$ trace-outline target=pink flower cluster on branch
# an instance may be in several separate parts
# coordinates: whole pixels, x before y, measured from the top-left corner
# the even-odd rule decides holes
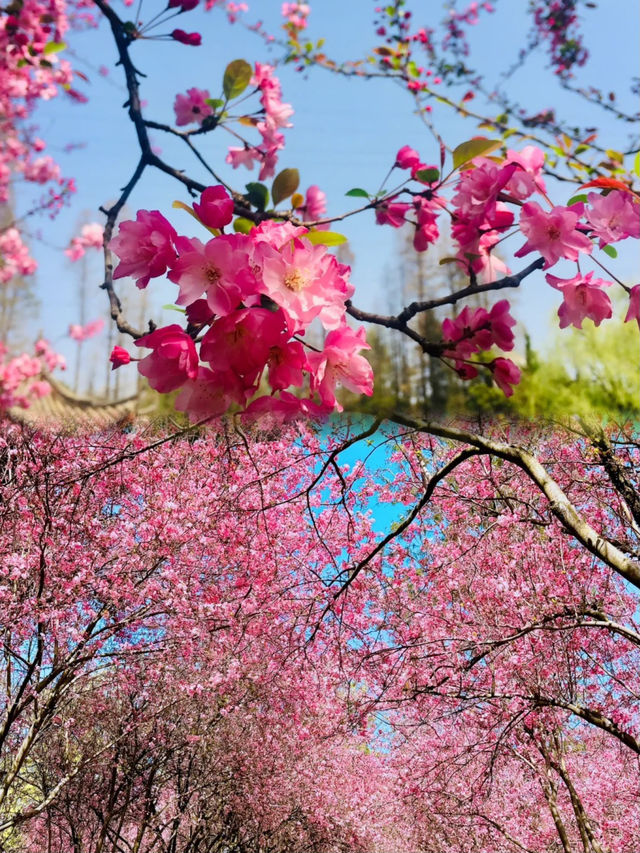
[[[188,324],[186,330],[175,324],[154,331],[135,342],[153,352],[139,360],[139,370],[155,390],[164,393],[181,389],[175,405],[195,420],[220,415],[232,407],[252,415],[268,411],[277,417],[288,418],[304,414],[320,416],[341,408],[335,396],[338,385],[369,396],[374,388],[371,367],[358,352],[368,347],[362,329],[355,332],[345,324],[346,302],[353,293],[348,267],[339,262],[318,239],[320,233],[286,223],[267,220],[247,233],[220,234],[205,242],[179,235],[159,211],[139,211],[135,222],[124,222],[110,244],[121,259],[113,277],[133,276],[139,287],[146,287],[150,279],[165,274],[178,286],[177,306],[184,307]],[[233,202],[221,185],[207,188],[194,206],[194,213],[209,229],[223,229],[233,217]],[[320,352],[302,338],[316,320],[329,333]],[[115,348],[111,360],[115,368],[132,360],[123,348]],[[317,192],[307,202],[320,204]]]
[[[84,256],[88,248],[102,249],[103,245],[104,227],[97,223],[90,223],[82,226],[80,234],[72,239],[69,246],[65,249],[65,253],[72,261],[76,261]]]
[[[251,169],[256,161],[260,165],[259,181],[274,176],[279,151],[284,147],[285,140],[281,130],[292,126],[289,120],[294,111],[290,104],[282,102],[281,84],[274,73],[274,67],[268,64],[256,63],[254,75],[250,84],[259,90],[263,116],[255,125],[262,138],[260,145],[252,145],[245,143],[242,147],[234,146],[230,147],[226,160],[236,169],[241,165]]]
[[[521,151],[507,150],[504,156],[472,156],[477,150],[489,153],[499,145],[479,136],[461,145],[453,152],[454,170],[443,180],[436,166],[427,166],[414,149],[404,145],[397,153],[393,167],[408,171],[410,175],[397,190],[372,202],[377,223],[399,228],[408,223],[414,227],[414,249],[425,252],[439,237],[438,219],[444,210],[450,214],[452,236],[458,247],[455,256],[460,267],[470,274],[472,281],[493,282],[499,273],[509,273],[508,267],[496,253],[497,246],[503,240],[521,231],[527,241],[513,254],[518,258],[534,253],[543,258],[545,270],[562,260],[578,262],[587,258],[594,250],[624,239],[640,237],[640,204],[637,194],[617,180],[595,179],[585,187],[598,186],[603,192],[579,196],[570,206],[551,206],[543,179],[544,153],[536,146],[527,146]],[[571,324],[581,329],[585,317],[597,324],[612,316],[611,301],[606,291],[613,281],[593,277],[593,272],[583,274],[578,267],[576,276],[565,279],[549,274],[546,281],[565,297],[558,311],[561,329]],[[444,343],[453,342],[456,347],[446,347],[443,356],[454,358],[454,367],[462,378],[474,378],[478,371],[469,357],[494,345],[506,350],[505,339],[491,339],[488,312],[465,308],[455,320],[446,320],[443,326]],[[520,374],[518,368],[508,359],[499,358],[487,365],[498,385],[509,395]],[[636,291],[623,285],[631,299],[626,321],[637,317]],[[508,303],[505,299],[492,308],[508,313]],[[529,199],[536,194],[542,197],[543,204]],[[412,201],[401,201],[404,194],[412,197]],[[449,189],[450,199],[443,192]]]
[[[32,402],[50,393],[50,384],[43,378],[46,374],[65,367],[64,357],[54,352],[47,341],[41,339],[36,342],[33,356],[25,353],[12,357],[5,345],[0,342],[0,413],[12,407],[28,408]]]

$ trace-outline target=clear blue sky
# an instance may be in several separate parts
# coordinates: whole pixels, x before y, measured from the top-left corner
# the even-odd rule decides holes
[[[69,35],[76,66],[89,76],[89,104],[77,105],[62,97],[42,105],[35,116],[50,153],[60,161],[64,174],[76,176],[78,191],[72,203],[55,221],[31,219],[30,231],[40,231],[45,241],[32,243],[39,264],[38,291],[43,309],[38,325],[72,357],[75,347],[63,339],[68,323],[79,318],[76,295],[78,272],[56,249],[66,245],[81,221],[102,221],[96,208],[117,196],[119,188],[127,182],[138,158],[133,130],[122,108],[126,95],[108,28]],[[302,187],[317,183],[327,193],[330,215],[346,211],[354,200],[344,198],[344,192],[355,185],[376,190],[402,144],[417,148],[425,160],[436,162],[437,154],[431,136],[412,111],[412,99],[390,81],[346,80],[316,68],[303,75],[286,66],[280,70],[284,100],[291,102],[296,110],[279,166],[300,168]],[[138,68],[149,75],[142,88],[147,117],[172,123],[174,95],[192,86],[209,89],[216,98],[225,65],[235,58],[273,62],[279,53],[239,26],[230,27],[222,14],[194,11],[171,25],[203,32],[203,46],[195,48],[154,40],[134,44],[133,55]],[[592,57],[579,82],[615,90],[629,110],[636,109],[635,98],[629,95],[629,79],[634,73],[640,13],[637,2],[623,0],[583,12],[585,40]],[[355,259],[353,278],[360,307],[386,309],[397,283],[388,271],[393,268],[397,235],[392,228],[375,226],[370,212],[343,222],[339,229],[348,236]],[[561,116],[581,124],[592,122],[604,128],[600,140],[617,149],[626,147],[629,129],[598,111],[589,119],[584,103],[559,90],[543,56],[530,61],[511,81],[511,92],[533,113],[553,105]],[[372,42],[372,0],[317,0],[312,6],[310,38],[327,37],[326,52],[340,60],[363,55]],[[471,31],[474,61],[491,83],[515,58],[529,26],[525,0],[499,0],[496,15],[485,15],[480,25]],[[174,198],[188,199],[177,184],[159,173],[148,170],[129,201],[132,215],[139,208],[160,209],[188,234],[197,233],[186,214],[169,209]],[[520,299],[518,310],[539,347],[543,345],[558,296],[538,274]],[[223,161],[231,137],[219,130],[205,138],[201,150],[223,177],[239,189],[256,175],[243,169],[233,172]],[[440,133],[451,146],[479,133],[473,122],[463,123],[442,106],[435,115]],[[205,174],[182,144],[163,135],[156,138],[166,160],[206,182]],[[637,250],[623,252],[617,268],[630,285],[640,280]],[[280,3],[254,0],[253,7],[263,13],[275,33]],[[424,1],[424,25],[432,25],[443,17],[443,4]],[[173,301],[175,287],[152,285],[154,306]],[[90,299],[87,320],[105,312],[104,294],[98,292]],[[89,279],[101,280],[98,253],[88,264]],[[27,207],[33,196],[19,188],[18,210]],[[66,144],[85,141],[86,147],[64,154]],[[160,5],[145,0],[143,18]],[[96,72],[101,64],[111,69],[107,79]],[[176,316],[165,313],[163,322],[172,322]],[[557,201],[567,201],[562,187]],[[153,310],[154,319],[161,320],[158,308]]]

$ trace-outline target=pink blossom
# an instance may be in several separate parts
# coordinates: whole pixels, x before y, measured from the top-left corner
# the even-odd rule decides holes
[[[640,284],[631,287],[629,298],[630,298],[629,307],[624,322],[628,322],[635,319],[640,327]]]
[[[264,257],[260,290],[282,308],[288,319],[291,333],[302,331],[326,308],[333,307],[344,315],[344,292],[348,286],[341,275],[335,258],[327,253],[324,245],[313,246],[303,239],[295,239],[284,246],[281,252],[266,253]]]
[[[436,242],[439,236],[439,230],[437,224],[437,218],[441,209],[441,205],[440,200],[435,197],[430,199],[420,196],[414,202],[417,215],[417,223],[413,243],[415,250],[420,252],[426,250],[428,246]]]
[[[594,236],[600,238],[600,248],[606,245],[629,237],[640,238],[640,205],[630,193],[616,190],[604,195],[592,192],[588,194],[588,202],[589,206],[586,211],[586,217],[592,228]]]
[[[104,321],[101,317],[95,320],[90,322],[83,326],[76,324],[71,324],[69,327],[69,335],[74,341],[81,342],[97,335],[104,328]]]
[[[179,126],[195,123],[202,125],[204,119],[214,114],[213,108],[205,102],[211,97],[208,90],[202,90],[194,87],[190,89],[184,94],[177,94],[174,103],[174,109],[176,117],[176,124]]]
[[[72,239],[69,246],[64,253],[73,261],[79,260],[84,255],[87,248],[102,249],[104,230],[103,226],[97,223],[90,223],[82,226],[80,234]]]
[[[253,383],[265,366],[269,358],[271,348],[286,343],[289,336],[286,326],[286,319],[282,311],[273,312],[263,308],[239,309],[216,321],[207,332],[201,342],[200,351],[201,358],[219,370],[232,371],[239,376],[249,377],[249,384]]]
[[[255,283],[249,265],[248,238],[241,234],[219,236],[210,240],[205,244],[196,238],[189,240],[185,239],[179,243],[180,256],[173,264],[167,277],[179,286],[180,292],[176,301],[177,305],[188,305],[204,294],[211,311],[218,316],[223,316],[232,312],[239,304]]]
[[[544,152],[536,146],[525,146],[520,152],[508,149],[505,164],[513,163],[520,167],[515,170],[511,178],[506,185],[505,189],[511,195],[520,200],[527,198],[535,192],[546,192],[546,187],[542,174],[545,158]]]
[[[601,321],[612,317],[612,305],[609,297],[602,288],[610,286],[611,282],[598,279],[592,280],[593,272],[583,275],[579,274],[570,279],[562,279],[550,274],[545,275],[547,282],[553,287],[561,291],[563,296],[563,302],[558,310],[558,315],[560,319],[560,328],[564,328],[571,324],[578,329],[582,329],[582,321],[586,318],[591,319],[597,327]]]
[[[193,209],[202,223],[206,226],[212,228],[221,228],[230,223],[233,217],[234,207],[234,202],[224,187],[219,185],[206,188],[202,193],[200,203],[193,202]]]
[[[245,401],[245,393],[240,380],[231,372],[214,371],[201,365],[194,374],[185,382],[175,400],[175,408],[179,411],[186,412],[190,420],[194,422],[224,414],[233,402],[240,403]]]
[[[202,39],[200,34],[196,32],[188,33],[181,29],[174,29],[170,35],[175,40],[181,43],[192,46],[200,46]]]
[[[307,358],[312,372],[311,382],[313,390],[317,390],[324,405],[342,411],[342,407],[337,402],[335,393],[338,383],[353,392],[370,396],[373,392],[373,372],[370,364],[364,357],[358,354],[360,350],[370,348],[366,341],[364,328],[361,327],[356,331],[345,325],[328,333],[322,353],[310,353]]]
[[[198,4],[200,0],[169,0],[168,7],[166,8],[179,8],[181,12],[186,12],[191,10],[195,8]]]
[[[312,185],[307,190],[303,209],[305,218],[309,220],[315,220],[319,219],[325,215],[327,210],[326,203],[326,194],[316,185]]]
[[[375,212],[376,222],[381,225],[388,224],[395,228],[399,228],[404,225],[406,213],[411,209],[411,204],[402,202],[397,202],[390,199],[376,206]]]
[[[508,398],[513,394],[513,385],[519,384],[521,377],[521,371],[514,362],[506,358],[499,357],[488,365],[492,373],[494,381]]]
[[[131,356],[125,349],[119,346],[114,346],[109,359],[112,364],[112,370],[131,362]]]
[[[418,166],[421,162],[420,157],[416,151],[406,144],[397,153],[395,163],[396,166],[402,169],[411,169]]]
[[[555,207],[548,213],[543,210],[537,202],[527,202],[523,206],[520,218],[520,228],[527,238],[527,242],[515,253],[515,257],[521,257],[532,251],[538,251],[545,259],[545,268],[552,266],[562,257],[575,261],[581,252],[592,253],[592,244],[588,237],[576,228],[578,213],[568,207]]]
[[[159,211],[139,210],[136,216],[136,221],[126,221],[121,223],[118,234],[111,240],[111,247],[121,260],[112,277],[117,278],[128,276],[135,278],[137,287],[141,289],[147,286],[150,278],[162,275],[176,258],[175,242],[177,235],[175,230]]]
[[[278,424],[294,421],[298,419],[313,420],[321,420],[331,413],[333,407],[329,407],[323,404],[319,404],[308,398],[300,398],[287,391],[281,391],[278,396],[266,397],[259,397],[250,403],[247,407],[244,414],[247,419],[257,419],[262,423],[274,423]]]
[[[275,249],[280,250],[293,240],[302,237],[308,233],[308,229],[303,226],[295,226],[289,222],[281,222],[271,219],[267,219],[260,223],[260,225],[250,231],[251,240],[255,244],[263,242],[268,244]]]
[[[184,385],[187,380],[196,378],[198,371],[198,357],[193,340],[177,324],[158,329],[136,340],[135,346],[151,348],[153,352],[142,359],[138,365],[139,372],[148,379],[150,387],[162,393],[167,393]]]

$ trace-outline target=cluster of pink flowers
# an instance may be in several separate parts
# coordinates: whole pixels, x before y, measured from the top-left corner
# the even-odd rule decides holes
[[[69,327],[69,336],[74,340],[80,343],[95,336],[101,332],[104,327],[104,321],[101,317],[97,319],[89,322],[84,325],[72,324]]]
[[[286,22],[285,26],[291,27],[298,31],[307,28],[307,20],[310,13],[310,7],[307,3],[293,2],[283,2],[281,9],[281,13]]]
[[[551,62],[559,76],[566,77],[572,76],[571,70],[574,65],[583,66],[588,58],[588,52],[582,43],[582,39],[578,32],[578,17],[576,11],[578,0],[538,0],[534,9],[534,22],[536,37],[541,40],[548,41],[550,46]]]
[[[41,378],[44,374],[49,373],[58,368],[64,369],[65,363],[64,358],[53,351],[47,341],[41,339],[36,342],[33,356],[26,353],[12,357],[4,344],[0,342],[0,412],[15,406],[26,408],[35,400],[47,395],[50,391],[50,384]]]
[[[412,202],[401,201],[398,190],[375,204],[376,222],[398,228],[409,222],[415,227],[414,248],[424,252],[438,237],[437,217],[444,210],[448,210],[452,220],[451,233],[457,245],[456,257],[461,268],[484,281],[491,281],[510,270],[495,252],[496,245],[516,226],[527,240],[514,254],[518,259],[533,252],[543,257],[545,270],[562,260],[576,261],[592,253],[595,246],[604,247],[625,238],[640,238],[640,202],[636,194],[618,184],[615,188],[603,185],[603,193],[590,192],[586,198],[569,206],[549,206],[542,174],[545,154],[536,146],[527,146],[521,151],[508,150],[503,158],[479,156],[467,162],[447,182],[439,181],[439,172],[434,166],[426,166],[415,149],[405,146],[396,154],[395,167],[409,171],[411,180],[428,185],[428,189],[413,189],[407,185],[400,191],[414,197]],[[612,283],[578,271],[576,276],[564,279],[549,274],[546,281],[563,294],[563,302],[558,311],[561,329],[571,324],[581,329],[582,320],[589,318],[597,325],[612,315],[611,301],[605,290]],[[467,330],[464,348],[456,353],[456,368],[462,376],[476,375],[475,368],[457,358],[485,348],[470,332],[487,320],[479,313],[473,317],[462,311],[458,320]],[[637,318],[637,290],[626,288],[632,298],[626,320]],[[445,321],[445,341],[459,341],[460,335]],[[441,191],[452,183],[451,202],[447,202]],[[543,197],[544,205],[530,199],[535,193]],[[517,371],[510,368],[510,381]],[[506,369],[501,358],[499,370]]]
[[[222,414],[233,406],[255,416],[266,412],[286,419],[303,414],[321,416],[340,408],[335,391],[339,384],[357,393],[372,394],[373,380],[371,368],[359,351],[368,348],[362,329],[355,331],[345,321],[346,302],[353,292],[348,269],[322,246],[307,240],[308,229],[283,222],[266,221],[248,233],[222,233],[205,242],[179,235],[159,211],[139,211],[136,220],[122,223],[110,246],[121,259],[113,277],[132,276],[139,287],[145,287],[151,278],[166,274],[178,287],[177,305],[186,309],[187,330],[175,324],[155,330],[136,341],[136,345],[153,351],[138,361],[139,372],[148,378],[150,386],[162,393],[179,390],[175,406],[195,420]],[[233,218],[233,202],[221,185],[206,188],[193,211],[206,228],[221,231]],[[328,332],[322,349],[317,349],[302,338],[315,320]],[[133,360],[128,351],[116,347],[111,358],[114,368]],[[306,202],[318,205],[320,198],[316,192]]]
[[[65,249],[65,253],[72,261],[76,261],[83,257],[88,248],[102,249],[104,230],[103,226],[97,223],[89,223],[82,226],[80,233],[72,239],[69,246]]]
[[[445,351],[445,355],[453,359],[455,369],[462,378],[470,379],[478,376],[478,370],[469,359],[471,355],[483,351],[489,351],[493,345],[504,351],[512,351],[514,346],[514,335],[512,329],[516,322],[510,313],[509,300],[500,300],[488,311],[483,308],[471,309],[466,305],[455,319],[445,319],[442,329],[444,341],[451,344]],[[513,392],[512,386],[520,382],[520,369],[509,359],[498,357],[486,366],[491,370],[494,379],[506,396],[510,396]]]
[[[23,242],[17,228],[10,227],[0,233],[0,284],[6,284],[14,277],[18,275],[29,275],[35,272],[37,265],[34,259],[30,256],[28,248]]]
[[[260,164],[259,178],[261,181],[274,175],[279,152],[284,146],[285,138],[280,129],[291,127],[289,120],[294,111],[290,104],[282,102],[281,84],[274,73],[274,67],[268,64],[256,63],[251,85],[261,91],[260,101],[265,117],[256,123],[256,128],[262,137],[261,144],[254,146],[247,143],[242,147],[230,146],[226,161],[236,168],[242,165],[252,169],[255,161]]]

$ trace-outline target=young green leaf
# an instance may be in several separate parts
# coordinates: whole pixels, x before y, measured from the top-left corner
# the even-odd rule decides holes
[[[440,174],[439,170],[436,168],[427,168],[418,170],[415,174],[415,178],[419,181],[425,183],[433,183],[439,180]]]
[[[485,156],[502,146],[500,141],[491,140],[483,137],[475,137],[457,146],[453,152],[453,161],[454,169],[458,169],[461,166],[479,156]]]
[[[60,52],[64,50],[67,46],[65,42],[48,42],[43,49],[43,54],[48,55]]]
[[[342,234],[335,232],[317,230],[319,231],[311,231],[305,235],[305,239],[309,240],[314,245],[322,244],[328,246],[335,246],[347,242],[347,238]]]
[[[298,169],[293,168],[289,168],[281,171],[274,179],[271,190],[274,206],[295,193],[298,187],[300,182]]]
[[[264,184],[256,182],[251,182],[246,185],[247,192],[243,195],[249,202],[253,206],[260,211],[264,211],[269,201],[269,190]]]
[[[253,72],[251,65],[243,59],[237,59],[228,64],[225,70],[223,78],[223,90],[225,97],[229,100],[238,97],[248,86],[252,76]]]
[[[255,227],[252,221],[243,217],[237,217],[233,223],[233,228],[234,232],[239,233],[247,234]]]
[[[367,191],[361,188],[353,188],[344,194],[348,197],[354,197],[369,198],[369,195]]]
[[[612,246],[610,245],[604,245],[606,246],[602,247],[602,251],[603,251],[612,258],[617,258],[618,254],[617,250]]]

